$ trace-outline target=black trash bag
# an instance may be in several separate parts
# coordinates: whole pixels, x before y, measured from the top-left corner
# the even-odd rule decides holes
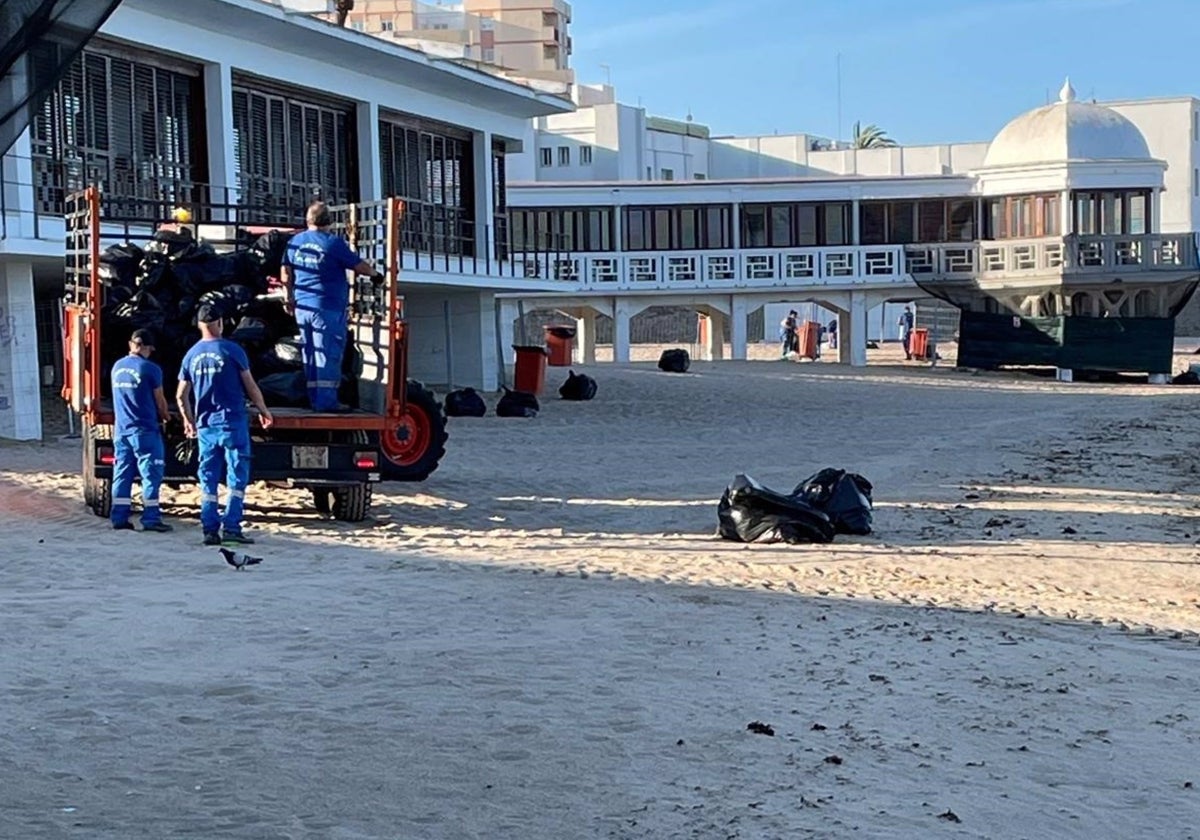
[[[360,405],[360,398],[359,385],[363,370],[363,357],[353,338],[353,333],[348,330],[342,361],[341,378],[337,394],[339,402],[357,409]]]
[[[303,371],[303,364],[300,349],[292,339],[285,339],[251,359],[253,372],[257,378],[274,373]]]
[[[280,360],[294,367],[303,367],[303,356],[300,342],[293,338],[288,338],[280,341],[274,346],[273,351]]]
[[[293,234],[277,230],[273,230],[259,237],[247,252],[250,260],[265,287],[267,282],[267,278],[278,277],[281,270],[281,264],[288,242]]]
[[[792,496],[827,514],[838,533],[864,535],[871,533],[873,520],[872,507],[872,484],[863,476],[832,468],[825,468],[801,482],[792,492]]]
[[[265,348],[273,343],[276,337],[272,334],[268,325],[262,319],[250,317],[241,317],[230,337],[234,341],[242,345],[250,355],[257,355]]]
[[[259,387],[268,406],[285,407],[309,407],[306,379],[302,371],[276,373],[265,376],[258,380]]]
[[[247,287],[238,285],[230,285],[217,290],[207,292],[200,296],[199,304],[210,304],[214,306],[223,319],[239,319],[254,301],[254,292]]]
[[[682,373],[687,371],[690,366],[690,355],[686,349],[669,349],[662,352],[658,364],[659,369],[663,371]]]
[[[214,254],[205,257],[178,261],[172,264],[172,273],[178,286],[187,293],[198,295],[232,285],[245,285],[244,280],[248,275],[244,267],[246,260],[245,254],[234,253]],[[249,286],[254,287],[252,281]]]
[[[190,230],[179,231],[164,229],[156,232],[145,248],[146,254],[155,254],[164,256],[169,260],[176,260],[187,259],[195,255],[200,248]]]
[[[576,374],[570,369],[568,378],[559,389],[560,397],[565,400],[580,401],[585,401],[593,399],[597,391],[597,384],[595,379],[585,374]]]
[[[102,252],[99,259],[98,272],[101,283],[112,289],[119,288],[133,289],[136,285],[143,256],[143,252],[141,248],[131,243],[114,244]]]
[[[486,415],[487,407],[482,397],[473,388],[464,388],[449,392],[446,396],[444,402],[445,414],[449,416],[482,417]]]
[[[828,543],[834,539],[834,526],[827,515],[798,499],[770,490],[744,474],[738,474],[722,494],[718,509],[719,533],[722,538],[740,542],[786,542],[791,544],[810,543]]]
[[[502,386],[504,393],[498,402],[496,408],[496,415],[503,417],[514,417],[533,418],[537,416],[539,409],[539,404],[535,395],[530,393],[514,391]]]
[[[1178,374],[1171,380],[1172,384],[1181,385],[1196,385],[1200,384],[1200,375],[1189,369]]]
[[[134,296],[134,289],[130,287],[114,285],[109,287],[105,290],[104,299],[104,304],[102,309],[107,315],[119,305],[128,301]]]
[[[141,290],[147,290],[153,293],[161,291],[176,284],[168,263],[162,255],[153,253],[145,253],[139,265],[135,282],[136,287]]]

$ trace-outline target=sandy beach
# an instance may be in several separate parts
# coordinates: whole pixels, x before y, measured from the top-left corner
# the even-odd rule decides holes
[[[598,399],[576,405],[548,396],[536,420],[452,418],[447,458],[427,483],[379,487],[372,521],[356,526],[320,519],[303,493],[253,486],[248,525],[265,563],[238,574],[200,544],[194,492],[163,492],[174,535],[114,533],[81,505],[77,441],[0,445],[0,639],[0,838],[676,838],[1194,838],[1200,835],[1200,537],[1195,388],[1094,384],[897,365],[694,362],[688,374],[667,376],[648,364],[594,366]],[[876,485],[875,534],[818,546],[740,545],[716,539],[716,499],[739,471],[781,491],[825,465],[860,471]],[[551,368],[552,391],[567,373]]]

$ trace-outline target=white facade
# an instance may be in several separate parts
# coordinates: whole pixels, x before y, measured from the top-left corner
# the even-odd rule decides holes
[[[276,96],[288,90],[316,102],[335,100],[354,128],[350,158],[358,174],[348,186],[356,201],[383,198],[380,114],[399,114],[452,127],[472,156],[473,217],[461,223],[476,243],[471,257],[405,252],[401,264],[410,309],[417,317],[437,312],[436,321],[414,329],[411,375],[439,382],[445,378],[446,360],[453,352],[458,383],[495,389],[498,371],[493,295],[498,290],[550,286],[528,278],[495,246],[493,145],[518,150],[532,118],[569,111],[569,102],[495,76],[441,61],[406,48],[254,0],[193,0],[187,3],[125,0],[102,29],[94,49],[189,69],[203,104],[200,122],[192,126],[207,162],[203,182],[227,189],[235,202],[244,181],[235,141],[234,86],[237,81]],[[3,223],[0,244],[0,437],[27,439],[42,435],[34,296],[51,301],[61,293],[64,226],[61,214],[46,209],[43,199],[49,170],[37,163],[29,129],[3,158]],[[449,330],[442,320],[448,302],[453,319]],[[58,340],[43,335],[43,345]]]

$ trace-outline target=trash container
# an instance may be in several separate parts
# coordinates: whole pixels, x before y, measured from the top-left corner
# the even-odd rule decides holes
[[[577,330],[575,326],[557,325],[544,326],[545,343],[548,354],[548,365],[553,366],[571,366],[573,357],[573,345]]]
[[[544,387],[545,380],[547,355],[545,346],[520,346],[514,345],[515,357],[513,390],[536,395],[540,395]]]
[[[798,356],[802,358],[817,359],[820,355],[820,323],[806,319],[800,326],[798,333]]]
[[[929,341],[929,330],[926,328],[914,328],[910,336],[908,351],[914,359],[926,359]]]

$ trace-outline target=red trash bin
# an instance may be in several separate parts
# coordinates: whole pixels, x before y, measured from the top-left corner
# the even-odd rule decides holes
[[[929,332],[928,328],[916,328],[912,330],[909,340],[909,352],[914,359],[924,360],[928,354]]]
[[[513,390],[536,395],[540,395],[544,387],[546,371],[547,354],[545,346],[520,346],[514,345],[515,357]]]
[[[575,326],[557,325],[544,326],[544,335],[548,356],[548,365],[553,366],[572,366],[573,345],[577,330]]]
[[[817,359],[820,354],[820,326],[818,322],[806,320],[800,326],[798,333],[798,356],[802,358]]]

